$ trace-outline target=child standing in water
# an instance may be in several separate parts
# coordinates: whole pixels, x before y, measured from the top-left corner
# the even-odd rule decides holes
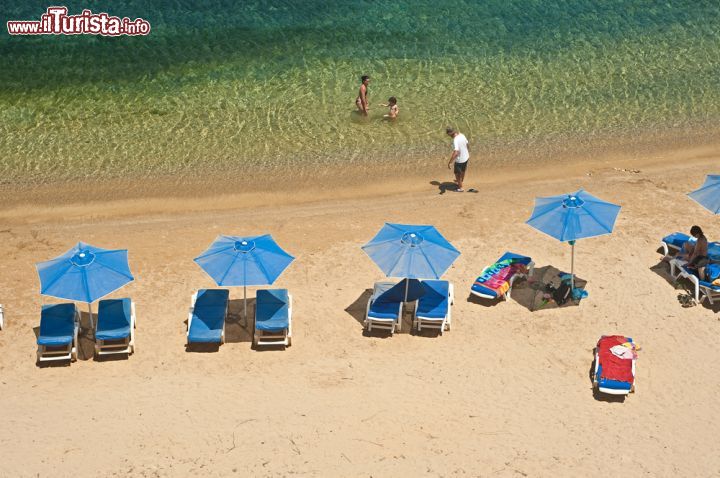
[[[380,104],[380,106],[389,107],[389,111],[388,114],[383,115],[383,117],[392,120],[396,119],[399,113],[399,108],[397,104],[397,99],[393,96],[388,99],[388,104]]]

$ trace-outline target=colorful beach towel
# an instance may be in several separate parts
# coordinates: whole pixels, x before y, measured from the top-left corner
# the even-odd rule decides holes
[[[488,289],[498,297],[503,295],[510,289],[510,279],[517,273],[527,274],[527,266],[530,262],[530,258],[521,256],[512,256],[508,257],[510,253],[506,253],[502,258],[492,265],[486,268],[473,284],[473,290],[480,292],[487,292],[482,289]]]
[[[597,346],[600,369],[600,379],[612,380],[630,383],[634,383],[634,377],[632,373],[632,365],[633,357],[636,357],[635,351],[637,348],[632,342],[632,340],[623,336],[616,335],[603,337],[599,340]],[[623,357],[619,357],[611,351],[616,346],[627,347],[632,353]]]

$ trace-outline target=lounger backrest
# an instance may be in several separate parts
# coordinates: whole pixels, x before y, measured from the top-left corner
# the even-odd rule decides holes
[[[449,282],[442,280],[427,280],[422,282],[424,293],[419,299],[417,307],[417,314],[428,317],[433,316],[443,316],[447,314],[449,306]]]
[[[76,308],[74,304],[70,303],[65,303],[61,304],[42,305],[40,328],[39,335],[42,337],[72,336],[74,332]]]
[[[200,289],[198,292],[194,307],[196,310],[208,307],[227,307],[229,296],[229,290],[225,289]]]
[[[513,263],[518,263],[522,264],[527,265],[531,262],[531,258],[529,257],[513,253],[508,251],[503,254],[496,262],[497,263],[502,261],[509,260]]]
[[[258,291],[256,296],[256,300],[258,304],[262,303],[267,304],[278,304],[283,305],[288,303],[288,289],[263,289]]]
[[[403,302],[405,298],[406,288],[406,280],[402,280],[397,283],[390,286],[386,283],[377,283],[373,295],[373,303],[396,303]],[[407,295],[408,301],[413,301],[418,299],[424,292],[421,282],[416,279],[410,279],[407,285]]]
[[[422,283],[424,293],[420,299],[420,301],[424,303],[431,302],[437,304],[449,298],[449,282],[444,280],[424,280]]]
[[[98,308],[98,329],[105,330],[115,329],[129,326],[131,321],[131,302],[129,298],[123,298],[121,299],[116,299],[100,300]]]

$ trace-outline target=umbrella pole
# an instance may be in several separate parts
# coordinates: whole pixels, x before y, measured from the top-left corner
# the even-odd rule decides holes
[[[93,333],[94,336],[94,329],[95,331],[94,325],[92,309],[92,305],[89,301],[88,303],[89,319],[92,333]]]
[[[574,249],[575,241],[571,241],[571,294],[574,294]]]
[[[245,285],[244,288],[244,325],[247,329],[247,296],[246,291],[247,289]]]
[[[405,289],[404,302],[407,302],[408,297],[409,283],[409,278],[406,278],[406,285]]]

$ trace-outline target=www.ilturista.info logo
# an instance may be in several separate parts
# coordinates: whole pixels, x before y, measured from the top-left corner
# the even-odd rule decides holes
[[[84,9],[80,15],[68,15],[68,7],[60,6],[47,7],[46,13],[42,15],[40,21],[8,21],[7,26],[9,35],[70,35],[85,34],[109,36],[132,35],[148,35],[151,28],[149,22],[141,18],[131,20],[127,17],[121,18],[104,13],[94,14],[88,9]]]

